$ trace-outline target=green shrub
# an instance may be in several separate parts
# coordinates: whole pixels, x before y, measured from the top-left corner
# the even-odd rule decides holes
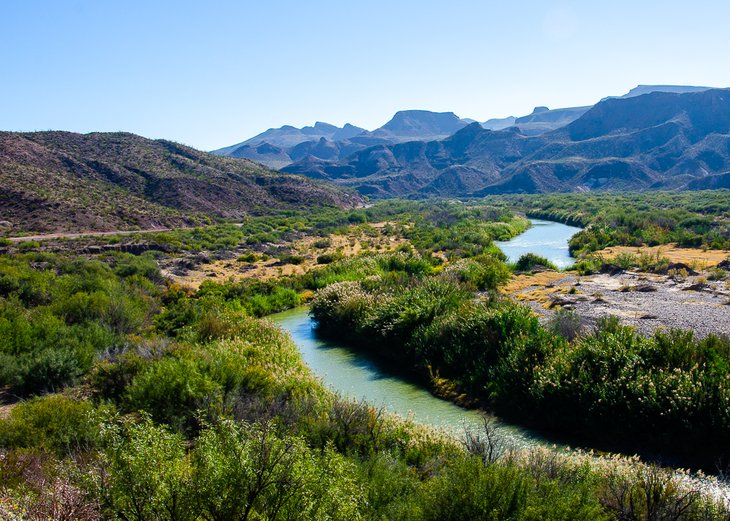
[[[94,407],[89,401],[73,399],[59,394],[54,394],[35,398],[15,405],[7,419],[0,420],[0,446],[7,449],[20,448],[38,448],[54,453],[60,457],[81,452],[98,445],[98,426],[95,420]]]
[[[291,436],[277,437],[271,424],[247,425],[225,420],[203,431],[193,453],[195,476],[194,490],[204,516],[213,519],[244,519],[251,514],[266,520],[282,516],[287,519],[357,519],[363,506],[362,490],[354,477],[354,466],[329,447],[320,455],[315,455],[300,438]],[[265,482],[260,479],[261,474],[267,477]]]
[[[515,270],[519,272],[529,272],[539,267],[548,269],[557,270],[557,267],[547,259],[538,255],[531,253],[526,253],[521,256],[515,264]]]
[[[561,308],[551,317],[547,324],[547,328],[554,333],[561,336],[567,340],[572,341],[579,337],[583,330],[583,321],[579,314],[573,310]]]
[[[154,420],[168,424],[177,429],[187,430],[195,426],[194,415],[197,410],[216,405],[220,401],[222,390],[209,376],[203,373],[196,362],[187,358],[168,357],[151,363],[135,376],[126,390],[124,403],[129,410],[142,410],[148,412]]]
[[[605,520],[609,519],[590,487],[583,484],[565,487],[556,480],[544,479],[536,483],[527,473],[516,467],[498,465],[484,466],[479,458],[471,456],[445,468],[443,472],[425,485],[422,495],[423,520],[460,520],[467,519],[480,520],[503,519],[588,519]]]
[[[40,248],[40,242],[36,241],[24,241],[19,243],[18,244],[17,246],[20,251],[29,251],[34,250]]]
[[[600,271],[604,264],[603,259],[596,255],[590,255],[585,257],[584,257],[572,266],[566,269],[569,270],[575,270],[581,275],[588,275],[596,273]]]
[[[340,253],[328,253],[317,256],[316,260],[318,264],[329,264],[338,260],[342,259],[344,256]]]
[[[302,264],[305,260],[304,256],[295,255],[285,255],[280,257],[279,260],[284,264],[298,265]]]
[[[255,253],[254,252],[250,252],[245,254],[238,257],[237,260],[240,262],[253,263],[259,260],[259,256]]]
[[[108,515],[125,519],[160,519],[193,520],[197,518],[193,496],[190,492],[192,487],[192,469],[186,453],[184,440],[177,434],[172,433],[164,427],[155,425],[147,418],[142,421],[122,426],[110,423],[104,429],[106,479],[98,492],[109,510]]]
[[[487,254],[478,256],[470,259],[463,259],[449,266],[445,269],[445,273],[453,274],[459,282],[464,283],[477,290],[494,290],[500,285],[508,281],[511,275],[509,270],[503,262],[493,256]]]
[[[317,249],[322,249],[329,248],[332,244],[332,243],[331,239],[327,238],[321,238],[323,239],[318,239],[313,242],[313,247]]]
[[[611,263],[616,266],[623,270],[628,270],[639,265],[639,260],[637,256],[633,254],[624,252],[619,254],[613,259],[612,259]]]

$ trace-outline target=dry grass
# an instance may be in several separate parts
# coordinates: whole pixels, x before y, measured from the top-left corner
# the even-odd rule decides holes
[[[354,257],[366,251],[388,252],[396,250],[408,241],[404,239],[384,236],[370,237],[359,231],[353,225],[351,234],[343,235],[329,235],[331,245],[325,248],[315,248],[313,244],[323,238],[318,236],[307,236],[287,245],[293,254],[304,258],[301,264],[283,264],[275,258],[253,262],[245,262],[234,260],[220,260],[201,265],[197,269],[183,276],[170,275],[174,280],[183,285],[197,289],[204,280],[220,282],[250,278],[266,280],[283,276],[300,275],[323,265],[316,262],[319,255],[338,253],[345,257]],[[386,223],[377,223],[370,226],[381,229]]]
[[[517,300],[523,302],[535,302],[540,303],[543,307],[548,308],[553,306],[553,297],[559,294],[567,294],[573,287],[573,281],[574,275],[563,272],[557,272],[548,271],[537,273],[533,275],[521,274],[514,277],[502,289],[503,293],[511,295]]]
[[[684,263],[697,270],[706,269],[710,267],[715,266],[725,259],[730,257],[730,251],[726,250],[704,250],[696,248],[682,248],[674,244],[651,247],[646,246],[640,247],[625,246],[609,247],[595,253],[607,259],[611,259],[622,253],[637,255],[645,254],[655,258],[667,257],[673,263]]]
[[[523,274],[518,275],[512,278],[502,289],[503,292],[509,294],[514,294],[519,293],[533,286],[540,286],[545,287],[552,284],[557,281],[566,278],[566,273],[562,272],[546,271],[544,272],[540,272],[533,275]]]

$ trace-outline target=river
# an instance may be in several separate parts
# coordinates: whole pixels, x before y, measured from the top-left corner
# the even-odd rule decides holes
[[[307,307],[301,307],[267,317],[291,335],[305,362],[326,386],[346,397],[365,401],[421,423],[444,429],[458,436],[462,436],[467,428],[478,429],[482,426],[483,414],[477,411],[464,409],[448,401],[437,398],[421,386],[358,352],[334,342],[326,341],[317,336],[314,323],[309,316]],[[532,252],[547,258],[559,267],[565,267],[572,264],[567,245],[569,239],[581,229],[559,223],[535,219],[531,219],[532,227],[519,236],[507,241],[497,243],[512,262],[525,253]],[[494,427],[507,446],[513,448],[525,448],[538,445],[556,446],[554,441],[547,440],[535,432],[492,418]],[[680,472],[675,475],[691,489],[698,490],[730,506],[730,486],[711,478],[697,477]]]
[[[538,219],[530,219],[532,225],[527,231],[508,241],[499,241],[495,243],[505,254],[510,262],[516,262],[522,254],[531,253],[536,254],[546,258],[559,268],[563,269],[573,264],[574,260],[570,255],[568,245],[568,240],[582,229],[555,222]]]
[[[347,397],[359,400],[363,399],[375,405],[422,423],[445,429],[457,435],[462,435],[466,428],[479,428],[482,424],[483,413],[464,409],[448,401],[437,398],[421,386],[391,371],[360,353],[339,344],[321,339],[316,335],[314,323],[308,315],[308,308],[302,307],[268,317],[290,334],[298,347],[305,362],[328,387]],[[559,223],[534,219],[532,228],[514,239],[498,243],[510,260],[516,260],[522,253],[532,252],[545,257],[558,265],[569,265],[567,240],[580,229]],[[520,448],[546,442],[535,433],[493,418],[495,428],[511,447]]]

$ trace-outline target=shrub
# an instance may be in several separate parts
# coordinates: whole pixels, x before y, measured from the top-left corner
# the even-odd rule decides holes
[[[98,491],[108,506],[108,515],[125,519],[162,519],[193,520],[197,518],[191,493],[192,471],[186,452],[184,440],[164,427],[155,425],[146,417],[141,422],[124,425],[108,424],[104,428],[105,455],[105,473],[104,488]]]
[[[573,310],[563,309],[559,309],[550,319],[547,325],[548,329],[554,333],[561,336],[567,340],[572,341],[579,337],[583,330],[583,322],[579,314]]]
[[[19,243],[18,244],[17,246],[20,251],[29,251],[34,250],[40,248],[40,242],[36,241],[24,241]]]
[[[447,267],[444,272],[448,274],[453,274],[458,281],[469,285],[476,290],[493,290],[508,280],[510,276],[510,272],[504,263],[500,260],[490,255],[483,255],[470,259],[463,259]]]
[[[331,239],[327,238],[321,238],[323,239],[318,239],[313,242],[313,247],[317,249],[322,249],[329,248],[332,244],[332,243]]]
[[[238,257],[237,260],[240,262],[253,263],[259,260],[259,256],[255,253],[254,252],[250,252],[245,254]]]
[[[318,264],[329,264],[338,260],[342,259],[344,256],[340,253],[328,253],[317,256],[316,260]]]
[[[279,260],[284,264],[301,265],[305,260],[304,256],[293,255],[287,255],[281,256]]]
[[[521,256],[515,264],[515,270],[521,272],[528,272],[533,270],[538,267],[557,270],[557,267],[547,259],[538,255],[531,253],[526,253]]]
[[[12,410],[8,418],[0,421],[0,448],[39,448],[54,453],[60,457],[81,452],[98,444],[98,426],[95,421],[94,408],[90,402],[83,400],[77,400],[58,394],[34,398],[16,405]]]
[[[195,426],[194,417],[196,411],[217,403],[221,400],[221,387],[204,374],[195,361],[184,358],[168,357],[150,364],[134,377],[125,394],[125,404],[129,409],[147,411],[155,421],[166,423],[177,429],[187,430]]]
[[[290,519],[357,519],[362,506],[362,489],[353,477],[354,467],[329,447],[319,456],[313,454],[301,438],[290,436],[278,437],[271,424],[247,425],[225,420],[205,430],[200,437],[193,453],[193,463],[195,467],[195,494],[206,517],[214,519],[245,519],[253,515],[265,519],[283,518]]]
[[[567,270],[576,270],[581,275],[588,275],[596,273],[600,271],[604,263],[602,257],[595,255],[589,255],[584,257],[571,267]]]
[[[639,265],[639,261],[637,256],[630,253],[622,252],[612,259],[611,263],[616,266],[623,270],[628,270],[634,267]]]
[[[718,267],[712,267],[708,276],[709,280],[715,281],[722,280],[727,277],[728,273],[727,271]]]

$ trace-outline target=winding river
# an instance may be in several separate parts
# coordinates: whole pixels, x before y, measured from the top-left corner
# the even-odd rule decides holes
[[[390,370],[359,352],[333,342],[326,341],[318,337],[306,306],[269,316],[269,318],[290,334],[300,351],[305,362],[328,387],[346,397],[365,401],[421,423],[444,429],[457,436],[463,436],[466,429],[479,429],[483,422],[483,413],[464,409],[450,402],[435,397],[421,386]],[[538,219],[531,219],[532,227],[512,240],[496,243],[511,261],[516,261],[522,254],[530,252],[545,257],[561,269],[573,263],[568,251],[568,241],[580,228]],[[507,445],[513,448],[525,448],[537,445],[555,446],[554,442],[526,429],[493,418],[495,428]],[[730,506],[730,486],[712,479],[678,472],[676,476],[694,490],[700,490]]]
[[[359,400],[363,399],[375,405],[422,423],[445,429],[457,435],[462,435],[467,428],[479,428],[484,420],[481,412],[464,409],[448,401],[437,398],[421,386],[400,375],[389,371],[380,364],[353,350],[333,342],[326,341],[318,337],[306,307],[301,307],[268,317],[290,334],[298,347],[306,364],[333,390],[347,397]],[[559,223],[533,219],[533,226],[524,233],[510,241],[496,243],[512,261],[524,253],[531,252],[545,257],[561,267],[571,264],[566,241],[580,229]],[[495,419],[495,427],[511,447],[519,448],[547,442],[531,431]]]

